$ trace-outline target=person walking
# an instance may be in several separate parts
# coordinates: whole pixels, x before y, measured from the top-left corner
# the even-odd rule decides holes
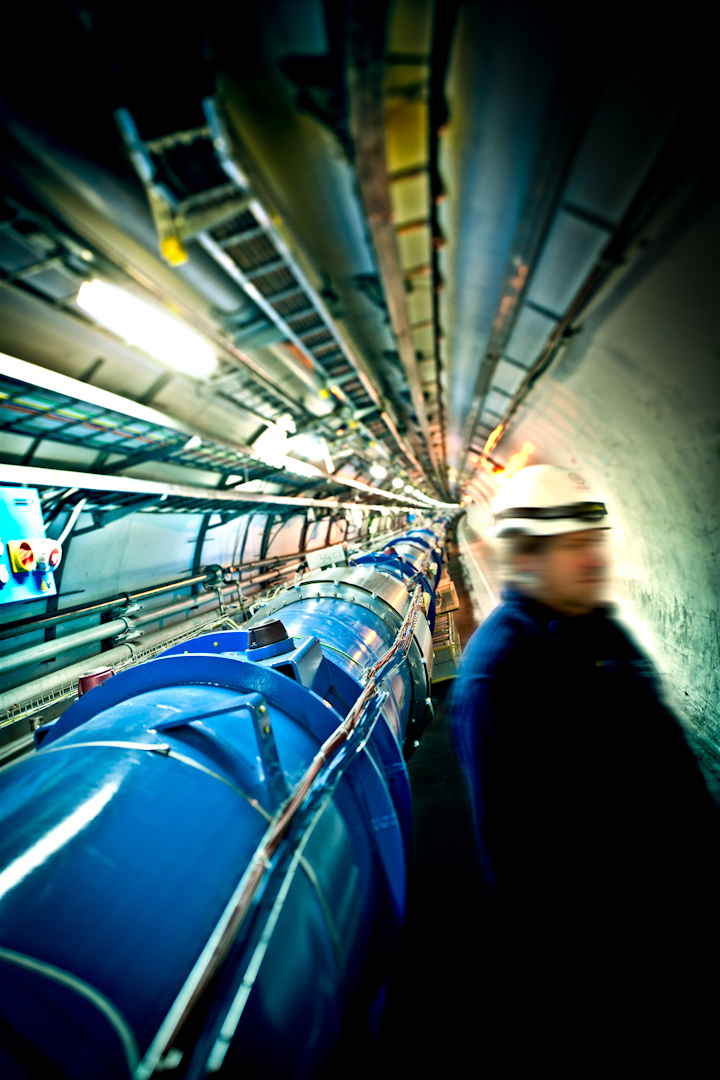
[[[498,917],[492,932],[502,937],[502,970],[496,970],[500,1014],[511,1021],[505,1036],[525,1048],[524,1066],[545,1060],[565,1075],[582,1075],[595,1064],[668,1062],[672,1054],[702,1053],[714,1022],[715,996],[705,992],[719,952],[713,936],[698,929],[719,907],[720,816],[678,722],[664,704],[652,664],[618,620],[606,598],[608,512],[603,500],[581,473],[551,464],[523,468],[502,487],[495,506],[494,537],[502,549],[506,582],[501,601],[469,641],[451,706],[450,731],[468,782],[481,861]]]

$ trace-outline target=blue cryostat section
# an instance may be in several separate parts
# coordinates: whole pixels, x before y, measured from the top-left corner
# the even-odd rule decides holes
[[[409,574],[406,581],[370,562],[311,574],[273,599],[240,629],[206,634],[111,678],[85,695],[50,727],[42,730],[37,751],[0,771],[0,1024],[11,1037],[0,1041],[0,1076],[16,1077],[60,1075],[74,1079],[148,1077],[172,1069],[176,1076],[312,1076],[327,1062],[348,1014],[366,1017],[382,991],[388,953],[403,918],[412,805],[402,746],[417,742],[429,693],[430,632],[415,590],[423,575]],[[407,640],[396,658],[377,669],[377,691],[357,714],[362,718],[331,756],[327,748],[365,688],[370,670],[398,644],[400,627]],[[295,812],[276,846],[262,848],[291,804]],[[305,790],[298,794],[311,766],[318,771]],[[404,620],[415,594],[416,621]]]
[[[355,565],[373,566],[378,571],[405,583],[416,579],[421,585],[427,597],[427,618],[431,633],[434,629],[435,621],[435,592],[440,578],[442,566],[442,549],[438,545],[438,536],[432,529],[417,529],[409,532],[381,551],[358,556],[353,561]]]

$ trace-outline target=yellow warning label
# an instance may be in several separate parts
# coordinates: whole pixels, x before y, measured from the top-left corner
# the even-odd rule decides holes
[[[46,582],[42,580],[40,585],[41,591],[48,591],[49,587]]]

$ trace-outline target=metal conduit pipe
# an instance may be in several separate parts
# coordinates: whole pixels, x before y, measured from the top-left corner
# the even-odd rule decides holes
[[[194,584],[203,582],[214,579],[217,570],[222,568],[211,567],[198,574],[174,583],[168,583],[158,586],[152,586],[146,589],[127,594],[128,598],[131,602],[137,602],[170,591],[174,588],[183,588]]]
[[[121,594],[47,614],[18,619],[0,626],[0,642],[31,631],[44,630],[63,622],[81,618],[93,614],[98,614],[125,603],[132,603],[178,589],[181,589],[210,580],[214,575],[214,571],[208,571],[189,577],[130,593]],[[241,565],[224,568],[226,574],[243,574],[246,570],[274,564],[284,564],[289,560],[304,556],[307,553],[298,551],[279,556],[274,556],[263,559],[253,560]],[[401,529],[386,533],[369,541],[363,547],[372,548],[405,531]],[[259,578],[243,578],[242,583],[256,582]]]
[[[133,625],[138,626],[170,617],[188,610],[194,609],[218,607],[218,597],[209,595],[205,598],[192,597],[187,599],[178,601],[165,607],[152,610],[133,616]],[[231,590],[221,590],[225,593]]]
[[[256,572],[248,576],[240,576],[238,579],[238,584],[244,584],[244,583],[257,580],[261,576],[265,579],[269,578],[276,574],[289,572],[289,570],[293,569],[302,564],[303,560],[296,558],[293,563],[285,562],[277,565],[271,566],[269,570],[265,571],[262,575]],[[246,573],[243,570],[241,574]]]
[[[161,620],[188,610],[218,608],[218,596],[209,594],[205,599],[196,596],[180,600],[161,608],[153,609],[138,615],[133,615],[133,622],[135,626]],[[230,597],[239,600],[241,596],[237,582],[220,588],[224,598]]]
[[[93,602],[74,606],[60,611],[15,620],[0,626],[0,642],[34,630],[43,630],[63,622],[81,618],[94,613],[99,613],[128,602],[133,603],[177,589],[181,589],[210,580],[214,575],[214,570],[131,593],[120,594]],[[263,559],[252,560],[244,564],[223,568],[226,574],[242,574],[248,569],[275,564],[284,564],[289,560],[304,556],[305,552],[298,551],[279,556],[274,556]],[[383,534],[382,539],[386,539],[391,534]],[[367,547],[375,546],[369,543]],[[255,579],[242,579],[246,581]]]
[[[240,585],[254,585],[275,578],[279,579],[292,573],[301,565],[303,561],[299,560],[280,570],[274,570],[248,578],[242,579]]]
[[[129,602],[133,602],[209,580],[215,576],[213,571],[132,593],[125,593],[93,602],[72,607],[46,615],[39,615],[6,623],[0,629],[0,641],[34,630],[42,630],[61,622],[81,618],[87,615],[96,614]]]
[[[78,680],[88,669],[88,665],[95,658],[91,655],[64,668],[49,673],[21,686],[0,693],[0,726],[4,723],[3,717],[13,720],[12,711],[23,707],[26,703],[35,701],[58,690],[64,686],[76,684]],[[123,643],[102,653],[101,658],[104,665],[115,666],[122,664],[135,657],[140,650],[145,653],[160,649],[169,641],[177,637],[180,629],[189,637],[221,621],[216,617],[210,618],[205,614],[186,621],[181,627],[175,626],[165,628],[143,637],[141,644]],[[111,624],[103,624],[103,633],[107,634],[107,629]],[[55,646],[57,642],[47,643]]]
[[[219,607],[217,597],[209,594],[205,599],[195,596],[191,596],[164,607],[142,612],[142,615],[133,616],[133,626],[137,626],[152,622],[158,622],[162,619],[167,619],[183,611],[204,608],[204,613],[211,609]],[[239,593],[237,585],[246,583],[251,584],[277,577],[283,577],[284,573],[273,570],[243,581],[223,586],[221,593],[226,596]],[[299,561],[287,567],[285,573],[292,572],[300,565]],[[112,623],[104,623],[96,629],[106,630]],[[57,643],[65,642],[66,638],[56,638]],[[46,642],[47,647],[54,646],[55,642]],[[0,675],[4,669],[0,659]],[[59,650],[55,648],[50,654],[55,654]],[[111,636],[105,632],[102,636]],[[33,650],[25,650],[28,654]],[[76,638],[81,635],[71,635]]]
[[[261,567],[277,563],[282,563],[286,562],[290,559],[297,558],[304,556],[305,552],[298,551],[276,556],[270,556],[260,559],[251,560],[224,568],[226,574],[235,574],[243,573],[251,569],[257,569]]]
[[[132,628],[132,624],[127,618],[119,618],[72,634],[0,657],[0,674],[28,665],[36,664],[53,657],[60,653],[70,651],[85,644],[112,637]]]
[[[126,618],[122,618],[0,658],[0,674],[52,657],[80,646],[110,637],[129,629],[131,625]],[[68,618],[78,618],[91,613],[99,613],[119,603],[147,598],[210,579],[214,574],[210,572],[157,586],[56,613],[6,625],[0,633],[0,640],[18,632],[18,624],[28,630],[39,630]],[[0,716],[18,703],[18,694],[22,689],[23,701],[32,701],[70,681],[74,682],[86,670],[89,657],[68,668],[50,673],[21,688],[17,687],[0,694]],[[132,625],[151,622],[196,607],[206,606],[193,597],[160,610],[146,613],[134,619]],[[133,654],[131,647],[122,645],[103,653],[104,662],[111,665]],[[155,639],[163,640],[178,633],[178,627],[173,625],[143,639],[143,650],[151,648]],[[239,585],[256,586],[272,578],[286,576],[270,571],[238,582]],[[183,625],[189,629],[206,621],[210,610],[219,606],[215,597],[207,601],[208,611]],[[296,557],[305,553],[294,553],[276,557],[278,563],[286,563],[288,559],[296,558],[296,562],[284,568],[287,573],[293,572],[302,562]],[[375,544],[383,543],[404,530],[393,530],[373,539]],[[272,560],[264,559],[248,565],[266,565]],[[236,586],[222,588],[224,594],[231,593]]]

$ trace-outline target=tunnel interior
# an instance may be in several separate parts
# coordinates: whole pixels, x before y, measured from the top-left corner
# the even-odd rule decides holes
[[[170,18],[162,3],[65,0],[7,13],[0,102],[0,758],[10,764],[33,752],[37,734],[75,703],[87,671],[132,669],[230,617],[238,623],[285,610],[276,598],[305,579],[336,593],[299,594],[308,607],[344,602],[334,647],[348,679],[372,652],[370,625],[401,625],[373,594],[356,659],[344,636],[353,623],[362,552],[390,561],[399,582],[416,572],[423,551],[394,552],[394,541],[445,516],[444,579],[457,600],[452,621],[435,583],[424,586],[432,646],[454,676],[471,632],[498,602],[503,584],[485,536],[500,487],[526,464],[566,465],[590,478],[611,511],[611,596],[622,620],[655,663],[666,702],[680,721],[712,794],[720,795],[719,563],[720,391],[718,96],[711,22],[699,9],[671,21],[612,4],[583,19],[570,4],[447,0],[269,0],[261,5],[200,5]],[[444,900],[436,879],[452,881],[466,928],[485,903],[460,778],[441,729],[452,679],[441,675],[428,691],[436,712],[408,754],[418,845],[411,859],[409,919],[379,1046],[391,1061],[398,1050],[388,1030],[414,1024],[400,998],[424,972],[418,957],[426,948],[431,979],[460,979],[446,954],[462,948],[435,913]],[[418,675],[392,683],[396,713],[419,708]],[[17,561],[21,536],[35,544],[29,573]],[[295,660],[275,669],[305,687]],[[353,698],[339,674],[336,710]],[[468,934],[474,966],[486,943]],[[444,1005],[442,1032],[458,1018]]]

